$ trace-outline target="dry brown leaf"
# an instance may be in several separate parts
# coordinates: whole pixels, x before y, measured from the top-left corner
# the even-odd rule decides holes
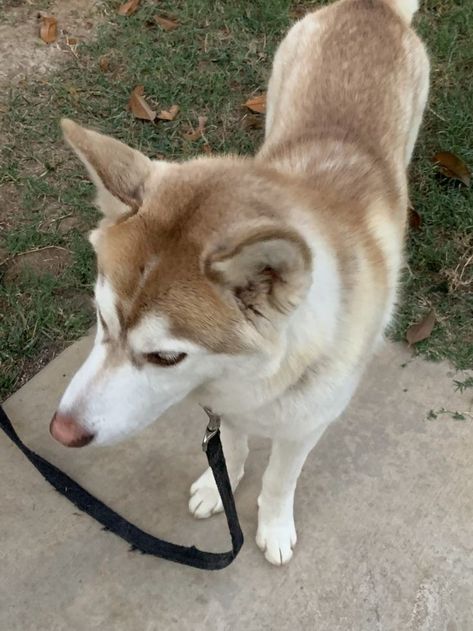
[[[260,113],[266,113],[266,93],[261,93],[263,94],[258,95],[247,100],[244,105],[253,112]]]
[[[247,130],[254,129],[259,129],[263,128],[264,124],[264,118],[257,114],[252,113],[245,115],[242,121],[242,125],[243,129]]]
[[[207,154],[208,155],[212,154],[212,149],[210,145],[211,144],[205,143],[202,148],[203,152]]]
[[[445,176],[451,179],[455,179],[461,181],[465,186],[469,187],[471,183],[471,175],[468,167],[465,162],[453,153],[445,151],[446,152],[439,152],[434,155],[432,161],[438,166],[441,173]]]
[[[303,17],[307,14],[308,10],[307,6],[301,5],[296,5],[290,12],[290,17],[295,19],[299,19]]]
[[[207,120],[207,116],[198,116],[198,127],[195,129],[191,129],[183,134],[187,140],[194,141],[200,138],[203,134]]]
[[[159,113],[157,117],[161,120],[169,121],[173,121],[176,117],[179,112],[180,108],[177,104],[170,106],[169,110],[163,110]]]
[[[436,320],[434,311],[430,311],[427,315],[418,322],[412,325],[407,329],[406,336],[407,341],[410,346],[416,344],[416,343],[428,338],[431,334],[435,324]]]
[[[155,15],[154,18],[155,22],[162,28],[166,31],[171,31],[179,27],[179,23],[176,21],[163,16],[157,15]]]
[[[99,66],[102,71],[102,72],[106,72],[109,70],[110,66],[110,58],[106,55],[104,55],[99,58]]]
[[[422,219],[419,213],[414,209],[410,209],[409,212],[409,225],[411,229],[416,230],[420,230],[420,228],[422,224]]]
[[[49,44],[55,42],[57,38],[57,20],[54,16],[40,15],[40,37],[45,43]]]
[[[130,96],[128,107],[129,109],[135,117],[141,120],[154,121],[156,117],[156,113],[146,102],[144,96],[144,85],[138,85],[133,90]]]
[[[132,14],[137,10],[140,3],[140,0],[129,0],[123,4],[119,7],[117,11],[120,15],[124,16],[128,16]]]
[[[217,36],[220,41],[226,40],[230,38],[232,34],[230,29],[227,25],[217,32]]]
[[[421,215],[417,212],[409,198],[408,203],[408,219],[410,228],[414,230],[419,230],[422,224],[422,219]]]

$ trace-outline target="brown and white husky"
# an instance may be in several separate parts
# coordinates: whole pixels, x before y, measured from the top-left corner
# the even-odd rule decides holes
[[[248,434],[272,438],[272,451],[259,498],[257,543],[271,564],[288,563],[297,539],[292,510],[296,483],[306,457],[328,427],[346,408],[393,312],[403,251],[408,195],[406,174],[428,95],[429,63],[424,47],[409,25],[418,0],[341,0],[306,16],[292,27],[276,53],[267,96],[266,138],[254,159],[235,156],[203,157],[179,164],[153,160],[119,142],[66,120],[62,122],[65,138],[84,163],[98,189],[98,203],[105,217],[90,238],[97,254],[98,276],[96,285],[97,335],[91,354],[69,384],[51,424],[52,436],[65,445],[104,444],[119,440],[155,421],[165,410],[189,395],[223,417],[222,438],[231,481],[235,489],[244,472]],[[223,509],[209,469],[191,486],[190,511],[202,519]]]

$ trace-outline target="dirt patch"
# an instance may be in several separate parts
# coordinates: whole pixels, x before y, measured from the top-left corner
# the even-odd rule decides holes
[[[57,229],[60,234],[66,234],[72,230],[77,229],[81,227],[81,220],[79,216],[69,215],[60,220]]]
[[[14,184],[10,183],[8,184],[3,184],[0,188],[0,233],[6,234],[6,232],[18,222],[18,218],[22,216],[22,212],[19,205],[18,192]]]
[[[55,0],[49,3],[48,10],[41,12],[56,16],[58,23],[58,40],[52,44],[46,44],[39,38],[39,10],[44,8],[44,2],[7,0],[6,5],[0,1],[2,7],[0,17],[0,111],[0,149],[13,143],[12,132],[7,133],[6,126],[2,125],[2,116],[8,109],[9,88],[26,84],[26,78],[36,78],[54,71],[71,57],[75,55],[83,42],[91,40],[95,35],[98,24],[103,21],[102,2],[95,0]],[[0,187],[0,231],[4,232],[16,226],[23,216],[18,188],[6,180]],[[38,162],[37,168],[43,168]],[[34,169],[30,167],[32,174]]]
[[[67,289],[60,292],[61,300],[68,309],[75,312],[82,312],[86,313],[93,318],[95,311],[94,302],[90,292]]]
[[[71,158],[65,146],[52,144],[47,111],[38,112],[36,105],[50,102],[53,82],[64,76],[63,67],[80,65],[86,43],[94,39],[99,25],[106,19],[105,3],[100,0],[0,0],[0,206],[0,337],[2,341],[0,352],[0,399],[18,388],[88,327],[92,321],[93,311],[88,290],[90,267],[87,252],[77,233],[88,230],[84,201],[76,185],[75,195],[67,197],[64,203],[50,174],[57,171],[63,173],[63,164]],[[40,39],[40,12],[57,18],[58,32],[57,41],[48,45]],[[44,131],[38,121],[44,121]]]
[[[71,262],[71,257],[70,253],[67,249],[55,246],[50,246],[28,252],[15,256],[10,263],[6,262],[7,268],[4,277],[5,283],[11,283],[17,280],[24,272],[29,271],[33,272],[37,275],[49,274],[55,277],[59,277]]]
[[[2,266],[4,262],[8,259],[8,251],[6,247],[2,245],[1,241],[0,244],[0,267]],[[2,304],[0,302],[0,310],[1,308]]]
[[[56,344],[52,342],[49,345],[41,350],[34,359],[23,359],[21,367],[21,375],[15,385],[15,389],[19,388],[29,381],[37,372],[43,368],[60,352],[65,348],[65,344]]]
[[[0,85],[7,85],[13,82],[17,83],[26,76],[43,74],[52,70],[59,66],[65,57],[74,54],[74,46],[68,44],[68,38],[74,38],[79,46],[81,41],[91,38],[95,30],[100,2],[93,0],[57,0],[49,6],[47,14],[54,15],[58,21],[58,41],[52,44],[46,44],[39,38],[38,7],[33,4],[18,6],[7,6],[4,11],[0,25],[0,57],[2,61],[0,68]]]

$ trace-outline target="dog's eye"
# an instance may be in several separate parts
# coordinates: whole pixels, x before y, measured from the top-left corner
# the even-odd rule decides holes
[[[152,352],[145,355],[147,361],[156,365],[163,366],[171,366],[175,365],[179,363],[186,358],[187,354],[185,353],[161,352]]]

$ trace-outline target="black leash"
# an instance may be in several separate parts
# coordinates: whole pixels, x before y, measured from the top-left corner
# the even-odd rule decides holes
[[[220,439],[220,418],[205,407],[209,420],[202,444],[214,476],[223,505],[232,542],[232,550],[224,553],[204,552],[193,546],[187,547],[164,541],[149,534],[132,524],[92,495],[55,466],[27,447],[18,436],[2,407],[0,405],[0,426],[10,439],[23,453],[33,465],[54,488],[78,508],[103,525],[103,529],[112,532],[129,543],[133,549],[171,561],[201,569],[213,570],[225,568],[234,560],[242,546],[244,540],[237,514]]]

